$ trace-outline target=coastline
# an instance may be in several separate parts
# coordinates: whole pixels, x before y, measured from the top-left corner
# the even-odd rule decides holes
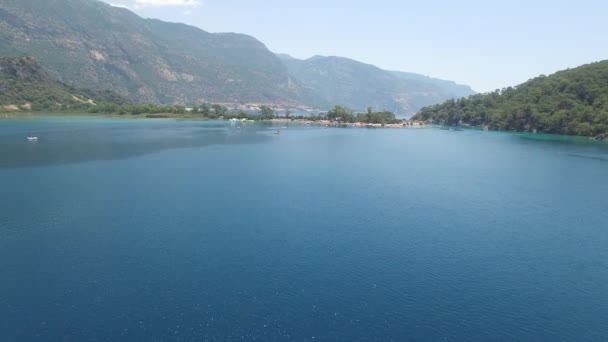
[[[230,122],[230,119],[223,118],[213,119],[208,118],[195,114],[177,114],[171,113],[149,114],[142,114],[138,115],[130,114],[104,113],[60,112],[48,112],[14,111],[12,112],[0,112],[0,122],[5,120],[28,119],[42,119],[48,117],[59,118],[63,117],[67,119],[72,118],[100,118],[134,120],[173,120],[196,121],[213,121]],[[441,129],[441,125],[428,124],[421,121],[411,120],[403,120],[402,123],[393,124],[346,123],[337,121],[325,120],[313,120],[296,118],[292,119],[282,118],[275,118],[273,119],[245,120],[247,124],[256,123],[293,124],[331,128],[348,128],[389,129]],[[548,133],[537,133],[522,131],[498,130],[490,130],[490,132],[513,134],[531,139],[548,140],[560,140],[567,138],[579,140],[578,142],[591,142],[608,143],[608,137],[605,139],[596,139],[596,137],[576,135],[571,135]],[[484,131],[483,127],[479,126],[457,126],[462,130]],[[242,124],[243,120],[237,120],[237,122]]]
[[[171,113],[143,114],[136,115],[132,114],[102,113],[62,112],[30,112],[32,111],[22,112],[15,111],[13,112],[0,113],[0,120],[27,118],[62,117],[79,117],[114,118],[143,120],[147,119],[151,120],[168,119],[174,120],[209,121],[230,121],[230,119],[221,117],[217,119],[212,119],[193,113],[183,113],[179,114]],[[258,119],[254,120],[242,119],[237,119],[237,122],[259,122],[282,123],[298,123],[308,125],[315,125],[329,127],[344,127],[367,128],[423,128],[429,126],[423,123],[424,122],[404,120],[400,123],[390,123],[385,124],[375,123],[362,123],[360,122],[350,123],[328,120],[316,120],[297,118],[275,118],[271,119]]]
[[[286,123],[300,123],[310,125],[319,125],[327,127],[340,127],[363,128],[424,128],[428,126],[421,122],[417,121],[412,121],[404,120],[400,123],[385,124],[375,123],[361,123],[363,122],[347,123],[338,121],[324,120],[291,119],[285,118],[274,118],[276,119],[264,120],[260,120],[263,122]]]

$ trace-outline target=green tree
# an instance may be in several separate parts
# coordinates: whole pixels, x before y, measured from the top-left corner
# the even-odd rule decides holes
[[[208,103],[203,103],[199,108],[198,110],[201,115],[205,117],[209,117],[211,113],[211,108]]]
[[[226,116],[228,109],[225,107],[221,105],[217,104],[213,104],[212,106],[215,117]]]
[[[263,104],[260,108],[261,115],[263,119],[268,120],[273,119],[275,116],[274,110],[268,106],[264,105]]]
[[[327,114],[327,119],[333,121],[339,121],[349,123],[354,121],[353,111],[346,107],[340,106],[335,106],[334,108],[330,110]]]

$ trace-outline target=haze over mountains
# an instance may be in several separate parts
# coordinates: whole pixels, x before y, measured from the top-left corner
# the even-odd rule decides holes
[[[328,108],[336,104],[344,104],[360,110],[370,106],[400,113],[412,113],[425,106],[438,103],[451,98],[458,98],[468,96],[474,93],[469,87],[412,73],[385,71],[375,66],[340,57],[333,57],[315,56],[305,60],[300,60],[284,54],[278,55],[287,67],[290,74],[300,82],[303,87],[302,100],[307,103],[317,108]]]
[[[374,66],[344,58],[316,56],[306,60],[299,60],[283,55],[276,55],[253,37],[232,33],[209,33],[192,26],[142,18],[127,9],[114,7],[96,0],[0,0],[0,56],[33,56],[62,82],[80,88],[114,91],[140,103],[181,104],[188,105],[210,102],[230,104],[270,104],[274,106],[327,109],[336,104],[348,106],[356,110],[362,110],[370,106],[404,115],[412,114],[424,106],[475,93],[468,87],[415,74],[385,71]]]

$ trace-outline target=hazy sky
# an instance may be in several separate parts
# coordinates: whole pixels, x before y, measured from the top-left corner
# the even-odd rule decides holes
[[[558,70],[608,58],[608,0],[580,0],[576,1],[548,0],[504,0],[497,2],[474,0],[421,0],[413,1],[401,0],[308,0],[304,1],[272,0],[257,1],[247,0],[104,0],[115,5],[126,5],[141,16],[191,24],[211,32],[237,32],[253,35],[275,52],[287,53],[297,58],[307,58],[314,55],[331,55],[348,57],[387,69],[414,72],[467,84],[481,92],[518,84],[540,74],[549,74]]]

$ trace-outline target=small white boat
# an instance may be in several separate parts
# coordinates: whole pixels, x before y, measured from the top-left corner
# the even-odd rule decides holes
[[[28,136],[27,139],[29,141],[37,141],[38,139],[38,137],[34,136]]]

